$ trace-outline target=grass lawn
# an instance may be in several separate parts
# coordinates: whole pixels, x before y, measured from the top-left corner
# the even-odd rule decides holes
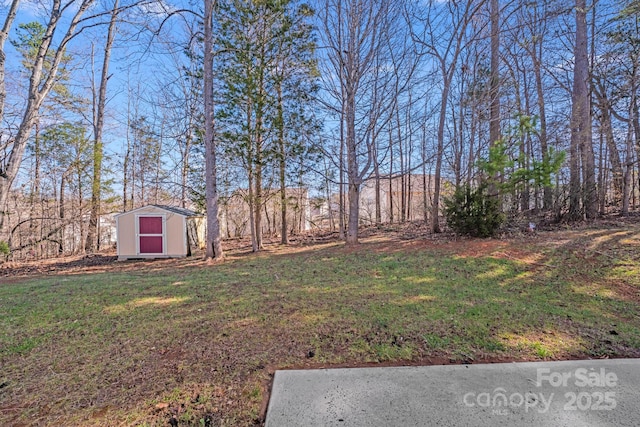
[[[0,425],[167,425],[173,416],[179,425],[236,426],[260,424],[274,369],[389,364],[478,363],[492,361],[619,357],[640,357],[640,226],[625,226],[616,228],[548,232],[504,240],[404,240],[394,232],[370,236],[354,249],[337,242],[283,248],[275,246],[260,255],[234,253],[222,265],[207,265],[197,259],[115,263],[99,271],[64,271],[40,277],[0,277]]]

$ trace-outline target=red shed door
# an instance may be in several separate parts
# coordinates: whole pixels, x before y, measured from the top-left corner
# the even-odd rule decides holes
[[[139,248],[140,254],[163,254],[163,218],[159,216],[158,217],[150,216],[141,216],[139,219]]]

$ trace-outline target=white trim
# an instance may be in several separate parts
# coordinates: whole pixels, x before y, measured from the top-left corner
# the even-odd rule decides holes
[[[166,234],[167,214],[153,213],[145,213],[141,214],[135,214],[135,232],[136,254],[138,256],[167,256],[167,232]],[[162,254],[151,254],[149,253],[141,254],[140,249],[140,240],[139,240],[141,236],[158,236],[158,234],[149,234],[141,235],[139,231],[139,217],[162,217]]]
[[[186,255],[184,256],[188,255],[188,218],[183,216],[182,220],[183,230],[182,235],[183,233],[183,253]]]
[[[168,213],[185,217],[187,217],[188,216],[181,213],[172,211],[158,206],[152,205],[146,205],[141,207],[137,208],[114,215],[115,219],[116,218],[123,215],[128,214],[134,213],[138,211],[143,210],[155,209]],[[203,216],[201,215],[195,215],[198,216]]]
[[[115,216],[116,226],[116,241],[117,255],[119,259],[121,255],[121,248],[120,233],[119,220],[119,216]]]

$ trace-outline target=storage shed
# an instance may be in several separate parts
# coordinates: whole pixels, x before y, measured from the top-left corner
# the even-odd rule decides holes
[[[183,257],[190,255],[193,248],[202,246],[204,239],[204,218],[190,210],[176,207],[161,205],[149,205],[119,214],[115,216],[117,232],[117,250],[118,260],[123,260],[135,258],[160,258]]]

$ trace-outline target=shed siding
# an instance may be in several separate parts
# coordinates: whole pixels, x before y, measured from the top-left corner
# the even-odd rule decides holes
[[[122,257],[125,256],[133,256],[137,255],[136,250],[135,218],[135,214],[125,215],[118,216],[117,221],[117,240],[118,256]]]
[[[172,256],[186,256],[187,252],[186,247],[186,217],[171,213],[166,213],[166,245],[167,255]]]

